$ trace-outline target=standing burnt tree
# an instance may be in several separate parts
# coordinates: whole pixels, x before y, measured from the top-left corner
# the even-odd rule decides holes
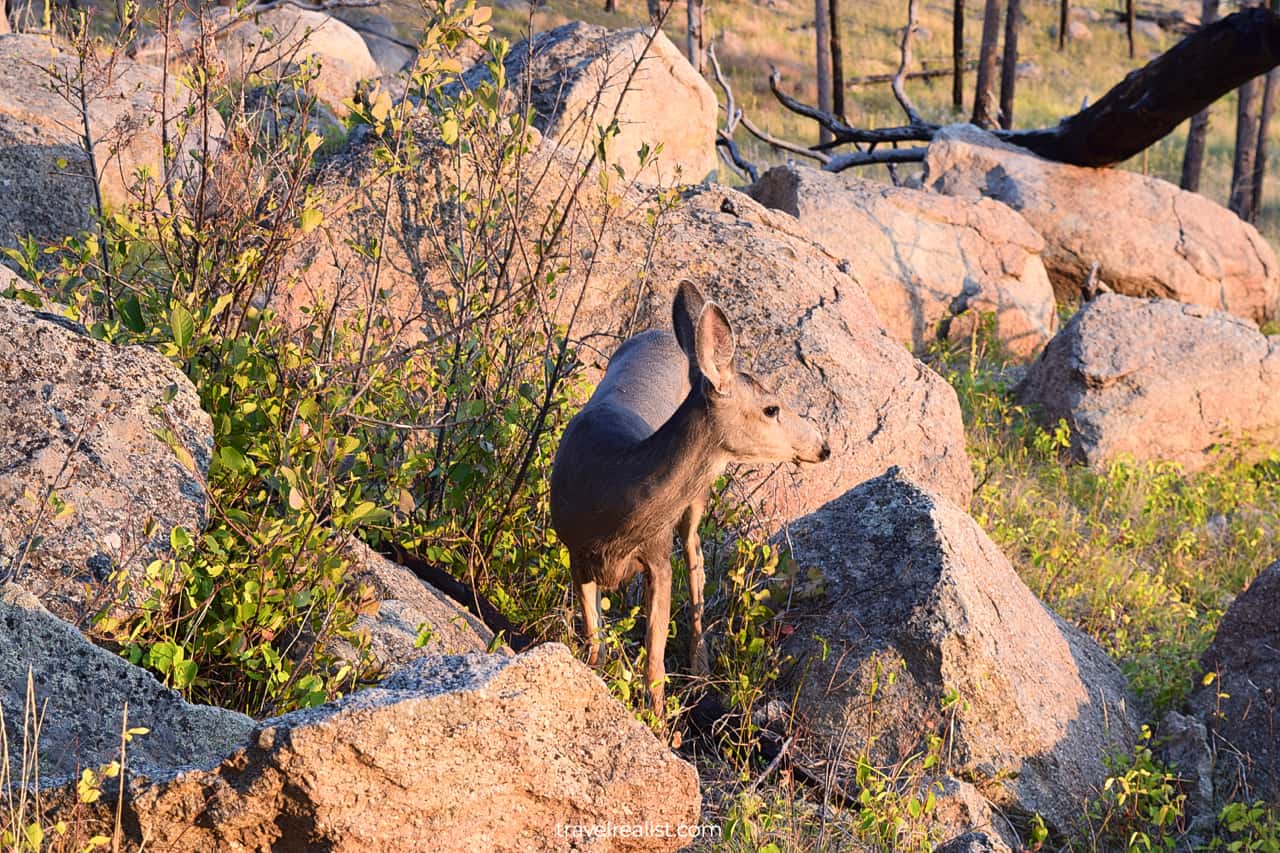
[[[1258,125],[1258,132],[1254,162],[1254,173],[1251,187],[1252,193],[1249,221],[1256,223],[1261,213],[1263,189],[1267,165],[1269,128],[1274,110],[1277,94],[1277,87],[1280,82],[1280,73],[1273,69],[1266,75]]]
[[[687,22],[687,54],[690,62],[700,75],[706,72],[706,55],[704,30],[705,16],[704,0],[686,0]]]
[[[1136,57],[1135,42],[1135,22],[1136,17],[1135,0],[1126,0],[1126,14],[1125,19],[1129,58],[1132,59]]]
[[[1252,221],[1254,217],[1252,208],[1254,193],[1253,188],[1260,121],[1260,109],[1263,90],[1262,81],[1254,76],[1238,88],[1236,136],[1228,207],[1242,219]]]
[[[1006,130],[1012,127],[1018,59],[1018,36],[1021,23],[1021,14],[1022,0],[1008,0],[1006,15],[1005,37],[1001,73],[1000,108],[1000,126]]]
[[[829,14],[829,48],[831,63],[832,89],[833,93],[832,108],[833,113],[838,116],[845,116],[845,83],[841,37],[841,30],[839,22],[839,0],[828,0]]]
[[[1001,4],[1000,0],[986,0],[985,4],[983,28],[975,88],[974,108],[971,122],[980,127],[991,128],[996,127],[997,109],[995,86],[998,54]]]
[[[1180,187],[1194,192],[1199,190],[1210,116],[1208,106],[1195,114],[1191,119],[1182,168]],[[1219,0],[1202,0],[1202,10],[1201,15],[1202,27],[1207,27],[1217,19],[1219,7]]]
[[[1070,4],[1069,0],[1061,0],[1060,7],[1058,34],[1058,50],[1061,51],[1065,49],[1069,26],[1070,8]]]
[[[965,55],[964,33],[965,27],[965,0],[954,0],[952,38],[953,60],[953,80],[952,95],[953,109],[957,112],[964,110],[964,77]]]
[[[831,41],[830,34],[831,14],[828,0],[815,0],[815,10],[816,76],[818,108],[828,113],[834,113],[834,106],[831,73]],[[827,128],[820,128],[820,142],[830,142],[832,137]]]

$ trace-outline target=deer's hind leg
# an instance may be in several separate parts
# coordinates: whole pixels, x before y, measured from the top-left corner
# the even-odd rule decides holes
[[[708,658],[703,629],[705,577],[704,560],[698,529],[699,523],[705,509],[705,501],[697,500],[687,507],[678,524],[677,530],[685,555],[689,574],[690,596],[691,632],[689,641],[690,665],[694,675],[707,675],[709,671]]]

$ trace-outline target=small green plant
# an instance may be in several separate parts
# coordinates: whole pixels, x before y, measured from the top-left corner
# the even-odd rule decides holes
[[[1010,379],[1017,367],[978,335],[965,348],[939,343],[925,356],[955,388],[960,401],[977,486],[970,513],[1003,550],[1033,592],[1056,611],[1082,628],[1119,661],[1136,691],[1160,712],[1177,704],[1200,676],[1197,662],[1221,616],[1224,596],[1242,589],[1280,545],[1280,529],[1265,520],[1280,511],[1280,468],[1273,459],[1247,465],[1226,455],[1206,470],[1190,475],[1171,463],[1118,460],[1103,470],[1091,470],[1072,461],[1070,427],[1063,421],[1045,426],[1013,398]]]
[[[1185,829],[1183,822],[1186,795],[1182,793],[1177,774],[1157,760],[1151,748],[1152,731],[1143,725],[1139,741],[1131,754],[1111,758],[1108,762],[1111,772],[1104,784],[1102,794],[1091,804],[1088,814],[1087,847],[1081,841],[1076,845],[1082,849],[1142,851],[1174,850]]]
[[[29,668],[24,699],[20,747],[14,740],[20,733],[10,731],[0,717],[0,789],[3,793],[3,806],[0,810],[0,847],[9,853],[83,853],[108,848],[119,849],[123,836],[121,817],[123,809],[123,776],[129,742],[150,732],[148,728],[129,725],[127,702],[122,710],[119,757],[97,768],[84,768],[75,783],[74,803],[96,813],[86,814],[83,819],[61,819],[50,824],[44,816],[45,795],[40,782],[41,746],[40,739],[45,717],[45,707],[37,700],[33,673]],[[110,780],[117,780],[117,799],[113,807],[104,810],[97,808],[103,797],[103,785]]]
[[[1230,853],[1280,853],[1280,811],[1275,806],[1260,802],[1250,803],[1233,802],[1223,807],[1218,817],[1219,829],[1209,846],[1210,850],[1224,850]]]

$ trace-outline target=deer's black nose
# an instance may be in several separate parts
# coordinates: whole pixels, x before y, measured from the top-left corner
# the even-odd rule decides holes
[[[829,445],[825,440],[819,453],[819,461],[825,461],[830,458],[831,453]]]

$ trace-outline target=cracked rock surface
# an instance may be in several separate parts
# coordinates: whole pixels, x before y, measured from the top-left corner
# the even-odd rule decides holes
[[[1161,299],[1140,299],[1107,293],[1084,306],[1057,335],[1017,389],[1020,401],[1036,405],[1044,422],[1050,425],[1063,418],[1071,429],[1071,452],[1093,467],[1102,467],[1124,454],[1139,460],[1169,460],[1195,471],[1209,463],[1220,446],[1250,456],[1257,443],[1274,445],[1280,438],[1280,336],[1264,336],[1253,323],[1223,312]]]
[[[1162,180],[1119,169],[1092,169],[1054,163],[1007,144],[967,124],[944,128],[929,146],[924,184],[935,191],[970,199],[985,197],[1000,201],[1019,212],[1046,240],[1043,259],[1059,299],[1078,299],[1096,260],[1099,280],[1116,292],[1132,296],[1160,297],[1215,308],[1262,323],[1280,315],[1280,268],[1273,250],[1255,228],[1214,202]]]
[[[717,103],[713,89],[662,31],[652,36],[643,28],[613,30],[575,20],[514,45],[505,60],[508,89],[517,94],[529,91],[535,126],[572,157],[584,160],[593,154],[598,126],[606,126],[616,117],[620,131],[607,143],[611,163],[622,167],[626,174],[652,184],[701,181],[718,168],[716,151]],[[637,153],[643,146],[652,147],[663,146],[655,161],[643,168]],[[473,86],[489,72],[479,65],[466,79]]]
[[[318,708],[296,712],[259,724],[250,743],[213,768],[135,780],[126,803],[125,827],[146,837],[150,850],[325,850],[367,853],[421,849],[518,851],[587,850],[676,850],[688,844],[687,829],[698,823],[701,803],[697,774],[611,696],[603,682],[563,646],[549,643],[515,657],[476,655],[427,657],[413,661],[379,686]],[[628,833],[590,840],[571,835],[576,826],[626,828]],[[632,827],[657,827],[631,834]]]
[[[1212,754],[1215,806],[1244,799],[1280,803],[1280,623],[1275,616],[1280,609],[1280,560],[1265,568],[1235,600],[1224,615],[1214,639],[1201,661],[1206,671],[1217,674],[1216,682],[1200,687],[1187,703],[1206,729]]]
[[[95,340],[58,315],[33,309],[15,300],[0,298],[0,434],[6,437],[0,444],[0,565],[10,566],[22,555],[18,582],[58,615],[77,622],[103,603],[107,579],[116,565],[136,574],[168,549],[169,531],[175,524],[197,532],[204,527],[206,498],[203,483],[212,447],[212,425],[187,377],[157,352],[141,346],[119,347]],[[65,506],[62,512],[49,499],[50,489]]]
[[[925,191],[868,180],[848,172],[835,174],[790,163],[771,169],[746,191],[765,206],[795,216],[806,233],[846,264],[851,275],[864,287],[889,333],[918,351],[937,338],[962,339],[973,333],[974,312],[995,313],[997,335],[1014,354],[1033,356],[1057,331],[1056,302],[1040,253],[1045,243],[1021,216],[1003,204],[985,199],[972,202]]]
[[[873,765],[892,765],[917,751],[927,733],[947,734],[951,772],[969,780],[999,808],[1025,816],[1038,811],[1053,828],[1071,829],[1109,774],[1103,759],[1112,749],[1129,750],[1137,738],[1136,722],[1141,719],[1120,669],[1094,641],[1051,612],[1029,590],[996,545],[963,510],[895,470],[862,485],[791,525],[790,542],[802,570],[819,569],[821,586],[800,594],[785,619],[795,628],[783,649],[796,659],[789,677],[799,690],[799,707],[812,727],[814,742],[804,749],[840,762],[841,772],[853,777],[856,758],[868,746]],[[959,699],[948,707],[944,702],[949,695]]]
[[[214,765],[227,753],[247,743],[253,720],[237,712],[185,702],[175,691],[161,685],[153,675],[109,651],[92,645],[78,630],[47,612],[34,597],[11,584],[0,587],[0,704],[8,737],[9,760],[16,780],[23,765],[24,707],[28,699],[28,669],[36,706],[43,711],[38,760],[41,785],[52,785],[75,777],[84,768],[95,769],[119,758],[122,722],[127,703],[129,727],[148,727],[148,734],[134,739],[128,746],[127,761],[129,768],[145,772]]]

